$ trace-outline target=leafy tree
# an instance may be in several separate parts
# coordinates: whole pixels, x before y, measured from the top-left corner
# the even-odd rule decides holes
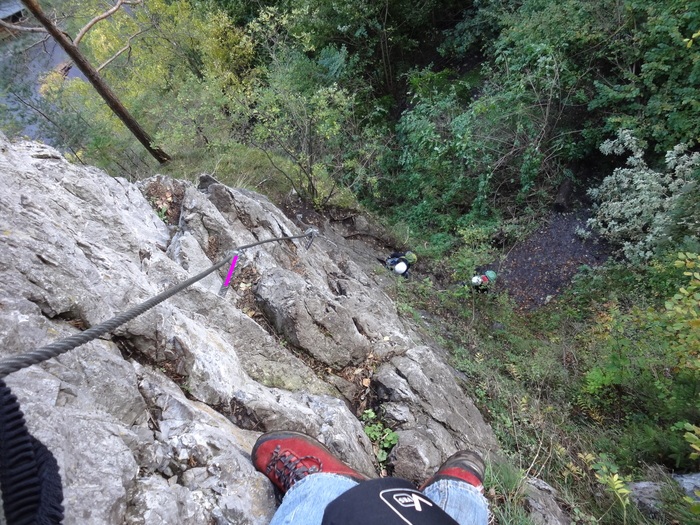
[[[605,0],[604,5],[576,0],[556,2],[542,0],[508,1],[479,1],[466,11],[463,23],[448,35],[442,51],[454,61],[467,60],[487,34],[498,37],[485,47],[491,62],[481,67],[482,84],[475,86],[471,77],[452,80],[452,89],[436,85],[432,92],[422,90],[426,79],[434,80],[444,73],[420,71],[410,77],[409,85],[420,88],[414,91],[410,106],[402,115],[396,130],[401,153],[397,168],[380,192],[389,202],[402,203],[397,213],[405,213],[418,224],[451,230],[474,219],[504,210],[516,213],[547,200],[564,177],[570,177],[569,165],[581,159],[591,151],[594,140],[588,140],[586,108],[595,93],[593,80],[606,66],[605,54],[611,47],[607,44],[618,27],[609,12],[616,13],[617,2]]]
[[[418,62],[428,62],[436,56],[435,49],[439,41],[439,28],[452,25],[459,19],[463,4],[452,0],[429,0],[422,2],[407,0],[386,0],[379,2],[364,0],[357,2],[340,2],[336,0],[296,0],[290,2],[291,8],[287,10],[293,17],[293,33],[306,35],[308,50],[319,51],[328,46],[345,46],[357,64],[366,84],[370,85],[376,94],[398,94],[398,89],[402,84],[402,76]]]
[[[600,2],[533,0],[482,0],[463,10],[463,20],[447,33],[441,51],[453,61],[467,60],[482,47],[489,59],[480,76],[487,80],[477,88],[475,100],[451,96],[446,89],[431,95],[417,93],[410,108],[404,112],[397,129],[402,153],[396,173],[381,192],[388,202],[405,202],[397,212],[428,226],[454,230],[460,215],[467,213],[463,222],[497,209],[521,210],[548,199],[557,184],[585,159],[587,164],[596,164],[595,149],[614,125],[629,124],[639,138],[670,149],[682,139],[691,146],[698,135],[697,124],[697,52],[684,41],[700,23],[696,2],[673,2],[660,4],[646,0]],[[692,186],[684,186],[686,203],[695,203]],[[455,93],[468,91],[459,87],[469,83],[466,79],[454,81]],[[401,200],[403,193],[409,196],[408,202]]]
[[[243,119],[252,123],[249,130],[242,130],[241,140],[266,152],[271,162],[301,196],[320,206],[326,205],[339,189],[367,177],[368,167],[378,153],[379,144],[373,142],[372,135],[363,129],[356,114],[354,97],[338,86],[337,81],[345,72],[347,53],[342,49],[325,48],[317,60],[310,58],[299,48],[304,46],[289,31],[290,18],[281,15],[275,10],[267,10],[250,27],[258,45],[264,48],[268,61],[259,80],[247,94],[248,98],[239,102],[236,107]],[[280,155],[292,161],[294,167],[291,171],[275,160],[275,155]]]
[[[526,62],[505,70],[486,69],[484,75],[493,79],[482,85],[480,97],[469,101],[458,94],[468,81],[454,83],[450,90],[414,94],[412,106],[404,112],[397,127],[400,151],[398,175],[386,179],[385,198],[404,203],[399,207],[417,224],[451,230],[476,218],[484,219],[501,208],[523,209],[550,193],[565,174],[565,161],[579,156],[574,133],[562,124],[566,109],[575,103],[575,75],[570,75],[555,49],[540,46],[532,49]]]
[[[700,1],[675,0],[663,2],[647,0],[628,0],[625,4],[623,23],[619,36],[620,43],[616,68],[597,80],[596,85],[597,92],[590,105],[590,109],[603,109],[609,113],[606,119],[606,130],[611,131],[624,127],[633,130],[639,138],[650,142],[657,153],[661,153],[680,143],[694,143],[700,135],[700,52],[696,46],[687,47],[687,41],[700,26]]]
[[[388,177],[379,185],[385,199],[391,199],[396,215],[401,215],[414,224],[444,231],[453,230],[458,218],[469,211],[470,205],[477,193],[477,181],[470,177],[458,150],[458,128],[461,108],[453,93],[424,99],[416,98],[416,105],[403,115],[397,127],[397,138],[400,150],[398,161],[400,172],[394,177]]]
[[[36,19],[65,51],[75,63],[110,109],[134,136],[158,162],[164,163],[171,159],[163,150],[152,144],[152,139],[139,123],[126,108],[121,101],[77,47],[78,43],[87,32],[99,22],[107,18],[118,10],[125,0],[118,0],[114,7],[94,17],[86,25],[76,36],[74,40],[70,39],[44,12],[39,3],[34,0],[23,0],[24,4]]]
[[[108,21],[93,28],[83,41],[85,51],[100,68],[101,73],[122,95],[136,115],[158,129],[156,140],[167,148],[179,152],[178,157],[203,149],[219,147],[230,142],[232,135],[232,124],[227,116],[227,106],[233,103],[229,92],[244,90],[247,80],[255,76],[253,42],[222,13],[201,11],[185,0],[170,2],[156,0],[129,13],[115,13]],[[54,76],[48,78],[44,91],[50,103],[56,107],[65,109],[64,115],[82,115],[83,120],[89,122],[90,132],[73,137],[72,147],[86,158],[98,159],[101,165],[123,173],[141,164],[141,160],[129,152],[128,139],[110,118],[98,112],[92,117],[86,116],[86,108],[95,109],[94,99],[84,89],[80,80],[63,81]]]

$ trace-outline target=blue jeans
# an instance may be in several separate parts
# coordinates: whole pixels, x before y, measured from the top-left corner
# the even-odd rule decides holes
[[[329,473],[315,473],[304,478],[298,482],[286,493],[282,502],[269,525],[321,525],[326,506],[346,491],[356,486],[357,482],[347,477]],[[461,525],[488,525],[488,503],[479,490],[463,481],[448,479],[441,479],[426,488],[423,493]]]

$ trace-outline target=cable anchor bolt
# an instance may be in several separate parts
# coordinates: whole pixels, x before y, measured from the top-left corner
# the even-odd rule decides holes
[[[319,235],[319,230],[315,228],[311,227],[313,228],[308,228],[305,232],[305,233],[309,238],[309,239],[305,247],[307,251],[309,250],[312,244],[315,237],[315,236]]]

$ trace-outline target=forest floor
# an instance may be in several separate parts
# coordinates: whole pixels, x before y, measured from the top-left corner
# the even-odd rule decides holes
[[[588,214],[584,211],[561,213],[552,212],[545,223],[540,226],[532,235],[511,247],[500,264],[493,266],[499,276],[497,283],[498,288],[505,289],[521,309],[530,310],[543,305],[564,291],[581,266],[585,265],[595,267],[603,264],[610,254],[610,248],[605,242],[593,235],[584,241],[577,233],[577,229],[585,229]]]

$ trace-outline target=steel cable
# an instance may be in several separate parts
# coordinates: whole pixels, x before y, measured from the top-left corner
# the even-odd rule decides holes
[[[229,252],[228,256],[208,269],[176,285],[132,308],[106,321],[77,334],[62,339],[50,344],[20,355],[0,360],[0,378],[4,378],[11,373],[60,355],[99,337],[104,334],[111,331],[142,314],[193,284],[199,281],[231,261],[233,255],[237,252],[266,243],[305,238],[310,238],[311,242],[318,231],[310,228],[302,235],[273,238],[235,248]]]

